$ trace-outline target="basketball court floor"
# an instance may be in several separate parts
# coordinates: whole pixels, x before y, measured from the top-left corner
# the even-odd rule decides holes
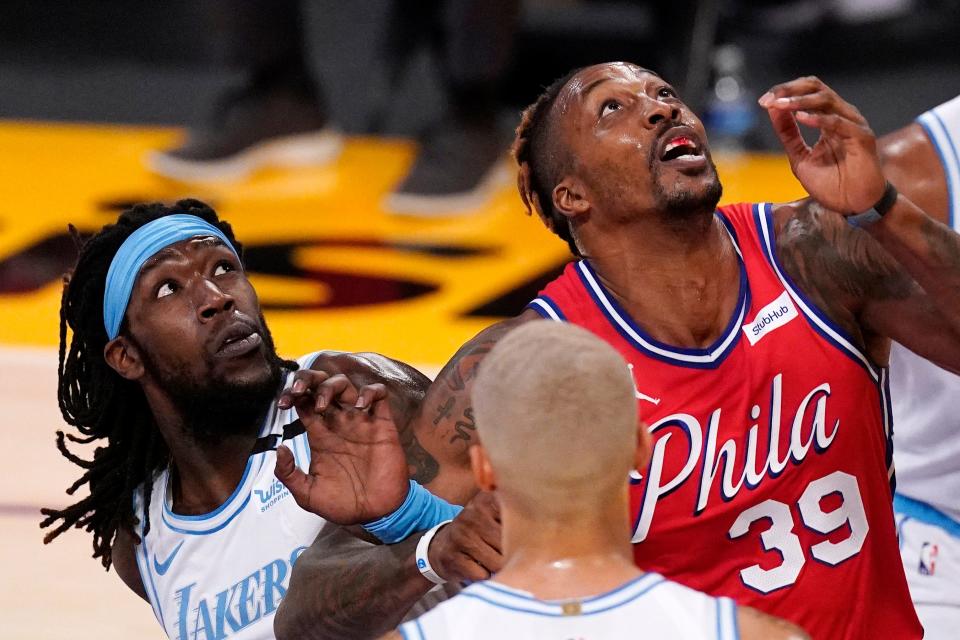
[[[248,268],[280,351],[289,357],[317,349],[378,351],[435,372],[465,340],[498,318],[515,314],[568,259],[565,246],[525,213],[515,190],[509,161],[504,157],[505,179],[482,208],[465,215],[427,219],[390,216],[380,202],[411,161],[415,150],[407,141],[364,138],[349,139],[339,160],[327,166],[262,172],[239,184],[187,185],[162,180],[143,169],[143,154],[175,142],[181,131],[171,129],[0,121],[0,470],[0,567],[0,639],[163,638],[150,609],[93,559],[89,535],[73,530],[46,547],[38,527],[40,506],[63,506],[71,499],[63,493],[79,472],[55,449],[54,432],[62,426],[56,400],[60,278],[75,256],[66,227],[69,222],[86,234],[113,220],[127,203],[195,197],[208,201],[231,223],[247,251]],[[761,199],[783,202],[803,195],[780,155],[717,157],[727,202]]]

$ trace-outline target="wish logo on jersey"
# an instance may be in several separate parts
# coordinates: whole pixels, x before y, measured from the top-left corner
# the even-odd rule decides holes
[[[259,508],[261,513],[268,510],[285,498],[290,495],[289,491],[280,481],[275,479],[268,489],[254,489],[253,493],[259,498],[260,504]]]
[[[175,600],[178,612],[177,640],[223,640],[274,613],[286,592],[292,567],[306,546],[296,547],[287,557],[277,558],[212,595],[199,596],[196,590],[197,583],[193,582],[176,590]]]

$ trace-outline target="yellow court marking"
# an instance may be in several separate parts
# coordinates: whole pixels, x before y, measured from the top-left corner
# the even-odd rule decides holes
[[[492,321],[489,317],[463,316],[567,259],[566,248],[534,219],[525,215],[513,184],[504,184],[482,209],[464,216],[426,220],[392,216],[382,210],[381,201],[412,160],[414,147],[404,141],[355,138],[348,141],[341,157],[331,165],[281,171],[264,171],[238,184],[184,185],[152,176],[142,165],[144,153],[173,144],[179,134],[176,129],[9,122],[0,125],[0,262],[44,239],[62,233],[69,221],[84,231],[94,231],[117,215],[106,205],[113,202],[168,200],[191,196],[209,201],[231,222],[244,244],[289,243],[305,245],[291,251],[297,269],[378,278],[398,279],[426,287],[430,291],[409,298],[359,306],[268,311],[268,321],[283,353],[294,354],[318,348],[378,351],[419,363],[443,363],[460,344]],[[54,280],[34,291],[0,296],[0,344],[50,346],[56,345],[60,284]],[[725,189],[724,202],[759,199],[783,201],[803,195],[781,156],[752,155],[718,160]],[[279,307],[330,303],[334,294],[322,276],[310,281],[282,274],[253,274],[253,280],[264,299]],[[457,248],[466,254],[459,256],[401,248],[417,244],[434,244]]]

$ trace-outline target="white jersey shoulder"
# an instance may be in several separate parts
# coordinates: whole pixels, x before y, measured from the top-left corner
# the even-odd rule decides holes
[[[224,504],[206,515],[180,516],[172,511],[168,471],[164,470],[154,480],[149,509],[150,530],[135,549],[142,582],[156,616],[171,640],[243,640],[273,638],[273,616],[289,582],[292,565],[322,529],[325,520],[299,508],[285,487],[274,477],[276,450],[270,449],[250,456],[240,484]],[[277,411],[274,407],[265,420],[259,436],[278,434],[282,440],[284,428],[298,419],[294,410]],[[293,452],[298,466],[308,468],[310,452],[305,433],[282,441]],[[135,495],[134,508],[142,523],[142,487]],[[309,367],[318,353],[310,354],[297,360],[301,367]]]
[[[946,175],[949,198],[949,210],[951,226],[956,230],[960,231],[960,161],[960,95],[951,100],[932,109],[919,116],[917,120],[924,129],[937,151],[942,163]]]
[[[670,581],[657,574],[649,573],[602,595],[580,600],[560,601],[544,601],[492,581],[475,584],[416,620],[403,624],[399,629],[405,640],[438,640],[455,638],[459,640],[488,640],[492,638],[509,638],[513,640],[566,640],[573,638],[608,640],[644,637],[677,640],[732,640],[739,637],[735,603],[727,598],[713,598]]]
[[[896,344],[892,347],[890,368],[891,398],[895,429],[894,444],[894,459],[897,477],[897,493],[927,504],[960,523],[960,439],[956,436],[960,428],[960,416],[956,408],[956,398],[960,397],[960,377],[946,371]],[[955,231],[960,231],[960,118],[960,95],[952,100],[921,115],[918,120],[936,148],[944,167],[950,199],[950,222]]]

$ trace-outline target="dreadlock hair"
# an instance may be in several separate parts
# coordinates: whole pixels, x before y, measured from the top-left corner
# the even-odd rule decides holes
[[[57,448],[63,456],[85,471],[65,492],[71,496],[84,485],[89,485],[89,495],[62,509],[45,508],[40,511],[46,518],[39,524],[43,528],[53,527],[44,536],[46,544],[73,526],[93,533],[93,558],[99,558],[107,570],[111,565],[111,550],[119,528],[124,527],[139,541],[135,528],[139,521],[133,511],[133,494],[138,486],[143,485],[144,514],[148,514],[154,476],[170,462],[169,450],[157,427],[140,384],[123,378],[108,366],[102,354],[108,341],[103,318],[103,299],[107,272],[112,260],[122,244],[135,230],[156,219],[176,213],[185,213],[199,217],[220,229],[241,256],[243,247],[235,239],[230,224],[220,220],[214,210],[199,200],[187,199],[168,207],[159,203],[137,205],[121,214],[116,223],[107,225],[85,243],[81,243],[75,228],[70,227],[79,248],[78,260],[72,272],[65,275],[61,302],[58,377],[58,401],[64,420],[77,429],[79,435],[56,431]],[[106,446],[99,446],[89,460],[76,455],[66,446],[66,440],[80,445],[106,440]],[[145,517],[143,536],[149,531],[149,519]],[[67,348],[67,326],[73,335]],[[297,367],[295,363],[282,362],[283,366]]]
[[[552,192],[569,162],[568,153],[559,148],[556,123],[552,113],[557,98],[566,83],[582,69],[577,68],[551,83],[536,100],[523,111],[510,152],[518,164],[518,190],[528,215],[536,212],[548,229],[565,241],[573,254],[577,256],[581,255],[572,235],[569,220],[554,208]]]

